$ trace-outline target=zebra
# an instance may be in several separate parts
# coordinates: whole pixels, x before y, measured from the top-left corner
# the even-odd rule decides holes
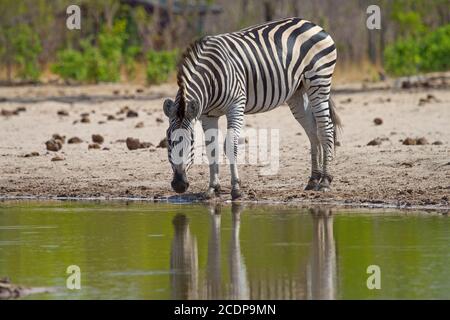
[[[204,130],[218,130],[218,118],[225,114],[227,121],[226,150],[226,155],[229,160],[231,175],[231,196],[233,200],[243,197],[236,161],[238,146],[238,140],[244,120],[244,114],[252,114],[270,111],[286,102],[295,118],[304,128],[311,144],[311,174],[307,183],[305,190],[329,191],[332,180],[330,165],[334,155],[337,129],[341,124],[330,96],[331,83],[337,57],[336,46],[330,35],[314,23],[297,17],[293,17],[249,27],[239,31],[212,36],[205,36],[192,43],[184,52],[179,63],[177,75],[178,90],[174,101],[170,99],[165,100],[163,106],[164,113],[169,119],[169,127],[167,131],[168,157],[173,170],[172,189],[178,193],[183,193],[190,187],[186,174],[193,161],[194,145],[194,125],[199,119]],[[219,166],[212,153],[208,153],[210,177],[209,186],[204,195],[208,198],[217,196],[220,190],[219,175]],[[204,140],[207,148],[218,150],[218,139],[208,138]],[[174,154],[180,154],[180,150],[186,151],[181,153],[182,161],[174,161]],[[174,138],[174,132],[181,128],[183,133]]]

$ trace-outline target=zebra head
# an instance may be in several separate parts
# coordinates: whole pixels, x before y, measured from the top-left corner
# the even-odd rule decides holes
[[[187,102],[183,104],[179,103],[180,99],[176,99],[175,102],[170,99],[166,99],[163,107],[165,115],[169,118],[169,127],[166,133],[168,145],[168,158],[173,170],[173,178],[171,184],[174,191],[178,193],[183,193],[188,189],[189,185],[186,174],[187,171],[193,162],[194,156],[194,127],[197,117],[199,109],[199,104],[195,101]]]

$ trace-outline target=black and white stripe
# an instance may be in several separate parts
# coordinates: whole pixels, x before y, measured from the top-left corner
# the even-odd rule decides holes
[[[333,40],[322,28],[306,20],[298,18],[289,18],[244,29],[237,32],[205,37],[193,43],[184,54],[179,68],[178,77],[179,90],[175,102],[166,102],[171,112],[166,112],[169,116],[171,123],[168,133],[180,126],[185,127],[197,119],[201,120],[204,129],[216,128],[218,116],[226,115],[232,144],[234,152],[227,156],[231,159],[237,156],[237,139],[243,124],[244,115],[269,111],[287,102],[296,118],[305,129],[311,141],[312,175],[307,188],[326,189],[331,181],[327,164],[332,160],[336,127],[338,120],[330,100],[331,81],[336,61],[336,48]],[[237,166],[231,162],[232,186],[236,197],[240,196]],[[211,166],[210,191],[218,187],[218,167]]]

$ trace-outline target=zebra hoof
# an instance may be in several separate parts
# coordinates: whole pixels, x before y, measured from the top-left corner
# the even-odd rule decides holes
[[[324,192],[328,192],[331,190],[330,185],[331,185],[332,177],[329,175],[323,175],[323,176],[318,187],[318,191]]]
[[[320,177],[310,177],[310,178],[306,187],[305,186],[305,191],[315,191],[319,190],[320,182]]]
[[[231,194],[231,196],[232,200],[236,200],[242,197],[243,195],[242,191],[239,189],[232,189]]]

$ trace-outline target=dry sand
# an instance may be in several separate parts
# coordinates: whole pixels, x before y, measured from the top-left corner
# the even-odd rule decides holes
[[[162,103],[165,97],[173,97],[176,91],[174,84],[148,88],[118,85],[75,86],[0,87],[0,110],[14,110],[23,105],[27,110],[11,116],[0,116],[0,196],[4,198],[21,196],[56,197],[144,197],[149,199],[175,196],[170,187],[171,172],[166,149],[154,147],[130,151],[122,140],[132,137],[157,145],[165,135],[167,121],[162,111]],[[309,143],[303,130],[285,106],[264,114],[246,116],[247,128],[276,128],[280,130],[280,169],[276,175],[260,176],[261,165],[240,165],[240,171],[245,200],[276,201],[295,203],[325,202],[330,203],[432,207],[449,208],[450,180],[450,92],[443,90],[417,90],[382,90],[348,93],[338,93],[334,95],[343,124],[343,132],[336,153],[332,191],[328,193],[303,191],[310,171]],[[208,188],[208,165],[195,165],[189,170],[190,186],[188,198]],[[230,178],[228,166],[221,165],[221,200],[230,200]],[[47,151],[45,143],[55,133],[66,136],[66,142],[58,153]],[[99,149],[88,149],[92,134],[101,134],[105,140]],[[425,137],[429,145],[403,145],[400,139]],[[125,114],[115,115],[124,105],[138,112],[138,117],[127,118]],[[74,123],[82,113],[89,113],[90,123]],[[383,140],[380,146],[367,146],[368,142],[378,137]],[[85,142],[78,144],[68,144],[67,139],[76,136]],[[376,126],[373,121],[378,116],[384,124]],[[69,116],[57,116],[59,110],[66,110]],[[108,114],[124,120],[106,120]],[[23,157],[32,152],[38,152],[39,156]],[[143,122],[143,128],[134,128],[138,122]],[[65,160],[50,161],[57,155]],[[431,96],[420,105],[418,100]],[[221,128],[225,128],[225,119],[221,119]],[[439,140],[442,145],[432,145]]]

